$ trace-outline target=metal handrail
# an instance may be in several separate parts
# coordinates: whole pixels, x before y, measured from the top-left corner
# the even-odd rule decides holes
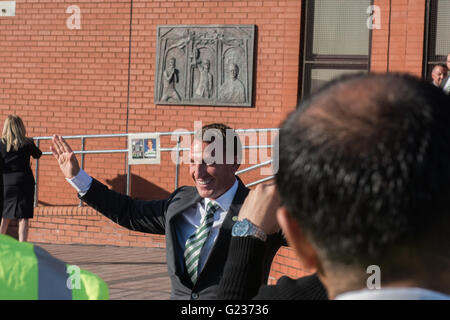
[[[81,139],[81,150],[72,152],[81,155],[80,166],[83,170],[85,163],[84,155],[89,154],[128,153],[128,149],[85,150],[85,143],[86,139],[101,138],[116,138],[124,137],[128,138],[128,136],[136,133],[127,133],[123,134],[107,134],[81,135],[63,136],[64,139]],[[191,148],[180,148],[180,142],[181,136],[192,135],[196,133],[193,131],[177,131],[173,132],[159,132],[155,133],[160,136],[176,136],[176,143],[175,147],[169,148],[160,148],[160,152],[169,152],[176,151],[175,184],[175,189],[178,188],[179,178],[180,156],[180,151],[189,151]],[[34,207],[37,207],[38,201],[39,171],[39,159],[35,159],[35,184]],[[274,132],[278,132],[280,128],[262,128],[260,129],[236,129],[234,132],[239,133]],[[256,169],[270,164],[273,160],[269,160],[259,164],[254,165],[242,170],[237,171],[236,176]],[[243,146],[243,149],[254,149],[273,148],[273,145],[252,145],[248,146]],[[129,195],[130,179],[130,166],[127,161],[126,195]],[[252,182],[246,185],[248,187],[273,179],[274,176],[271,176]],[[41,140],[52,140],[52,136],[33,137],[36,142],[37,147],[39,148]],[[47,151],[42,153],[42,155],[52,155],[52,152]],[[83,203],[80,199],[79,207]],[[156,134],[152,132],[151,134]]]

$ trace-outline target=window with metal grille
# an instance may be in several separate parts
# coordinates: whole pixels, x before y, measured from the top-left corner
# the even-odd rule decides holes
[[[367,24],[369,16],[367,11],[373,0],[305,0],[303,4],[303,17],[304,21],[303,38],[301,97],[305,98],[330,80],[345,74],[363,72],[368,72],[370,63],[371,31]]]
[[[447,56],[450,52],[450,1],[427,0],[426,15],[426,31],[424,61],[424,77],[427,79],[431,79],[431,73],[434,65],[439,64],[446,63]]]

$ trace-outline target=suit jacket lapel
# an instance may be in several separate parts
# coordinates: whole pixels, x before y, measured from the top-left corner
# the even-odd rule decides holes
[[[175,195],[171,202],[166,218],[168,228],[166,235],[171,237],[168,242],[172,244],[170,249],[168,245],[166,249],[172,251],[169,255],[173,261],[167,261],[170,269],[172,267],[176,275],[180,278],[182,282],[189,283],[184,273],[184,268],[180,264],[176,255],[177,240],[175,226],[174,222],[178,216],[187,210],[198,202],[202,200],[195,187],[188,187],[184,190],[179,192],[179,196]],[[225,259],[228,252],[228,247],[231,235],[231,231],[236,219],[232,218],[237,216],[240,209],[249,191],[238,177],[236,177],[239,185],[231,205],[220,229],[219,233],[208,259],[205,264],[204,271],[207,269],[208,261],[214,261],[219,257],[222,259],[215,261],[221,264]]]
[[[238,177],[237,177],[239,185],[234,198],[226,216],[220,229],[218,236],[201,273],[200,274],[197,284],[200,284],[200,278],[208,277],[209,269],[212,268],[213,272],[219,272],[220,268],[223,268],[228,252],[229,243],[231,239],[231,231],[239,213],[241,207],[250,190],[246,187]]]
[[[184,282],[184,268],[181,264],[178,250],[178,246],[175,223],[178,216],[193,206],[202,199],[198,193],[195,187],[187,187],[183,190],[171,200],[170,208],[167,212],[166,221],[167,219],[166,228],[166,237],[171,237],[166,241],[167,243],[166,250],[168,251],[167,258],[168,267]]]
[[[171,200],[170,209],[167,213],[166,219],[170,222],[174,217],[186,211],[190,207],[194,205],[202,199],[198,193],[195,187],[189,187],[179,193],[181,194],[175,197]]]
[[[231,230],[236,220],[242,205],[249,192],[249,189],[245,187],[241,180],[237,177],[239,185],[234,198],[226,216],[222,225],[219,235],[219,238],[221,233],[229,233],[231,236]],[[220,241],[220,238],[216,239]]]

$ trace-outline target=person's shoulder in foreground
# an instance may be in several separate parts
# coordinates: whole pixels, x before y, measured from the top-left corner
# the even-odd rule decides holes
[[[335,300],[450,300],[450,296],[442,293],[430,290],[419,288],[408,288],[405,287],[401,288],[394,288],[372,289],[365,289],[356,291],[348,292],[336,296]]]

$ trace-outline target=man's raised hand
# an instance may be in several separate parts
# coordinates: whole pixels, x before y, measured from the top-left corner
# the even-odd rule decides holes
[[[280,198],[274,182],[267,184],[260,184],[253,190],[249,194],[245,200],[239,212],[239,220],[247,219],[260,228],[267,234],[271,234],[279,231],[279,227],[276,216],[277,209],[280,207]]]
[[[66,178],[70,179],[77,175],[80,170],[77,158],[71,148],[67,143],[62,137],[57,135],[53,135],[52,142],[50,149],[58,163],[62,172]]]

